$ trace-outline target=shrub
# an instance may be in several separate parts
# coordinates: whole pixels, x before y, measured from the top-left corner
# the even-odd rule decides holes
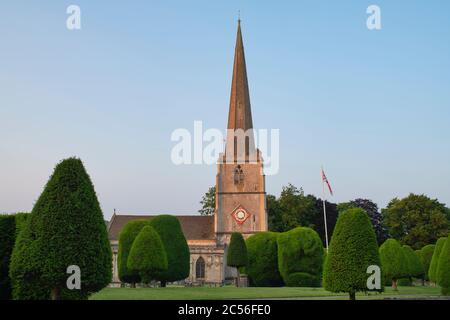
[[[322,272],[323,262],[323,247],[322,242],[318,234],[310,228],[302,227],[298,227],[287,232],[279,234],[277,241],[278,247],[278,265],[280,273],[284,281],[287,286],[296,286],[305,281],[297,281],[301,278],[305,278],[304,273],[309,274],[315,281],[316,286],[320,284],[320,276]],[[295,273],[299,273],[303,275],[290,276]]]
[[[320,285],[320,277],[318,276],[312,275],[308,273],[300,272],[297,272],[289,274],[286,280],[286,286],[291,287],[319,287]]]
[[[0,218],[0,300],[8,300],[12,298],[12,293],[11,284],[9,276],[9,268],[10,260],[15,240],[15,232],[16,228],[15,221],[15,217],[12,215],[1,215]]]
[[[246,240],[246,244],[248,256],[248,264],[244,271],[248,274],[249,281],[251,286],[262,287],[272,287],[283,286],[283,281],[278,270],[277,239],[278,234],[273,232],[261,232],[251,236]]]
[[[324,270],[323,283],[326,290],[333,292],[345,292],[349,293],[350,299],[354,300],[357,291],[367,291],[367,268],[372,265],[380,265],[380,259],[378,251],[377,239],[370,220],[364,210],[357,208],[351,208],[340,213],[330,244]]]
[[[111,282],[112,274],[112,257],[106,227],[93,185],[81,161],[75,158],[71,158],[63,161],[58,164],[33,209],[13,251],[10,273],[13,283],[15,297],[28,299],[35,298],[47,298],[51,295],[52,299],[73,298],[86,298],[92,293],[100,290]],[[71,291],[65,289],[68,276],[66,272],[70,265],[76,265],[82,270],[81,285],[81,290]]]
[[[166,282],[171,282],[185,279],[189,276],[190,268],[190,253],[188,245],[178,220],[175,216],[165,215],[161,215],[151,219],[149,225],[153,227],[160,237],[166,252],[168,263],[168,269],[157,274],[156,279],[160,281],[162,286],[165,286]]]
[[[140,278],[139,273],[135,272],[131,272],[127,267],[127,262],[130,250],[135,239],[144,226],[148,225],[148,221],[144,220],[135,220],[127,223],[123,228],[119,236],[118,255],[117,259],[119,279],[123,282],[132,284],[132,287],[135,287],[135,283],[140,282]]]
[[[139,273],[141,278],[144,283],[148,283],[155,279],[157,274],[168,269],[168,259],[162,242],[160,237],[153,227],[149,226],[145,226],[139,233],[133,243],[128,258],[127,266],[129,270]]]
[[[437,283],[441,286],[442,294],[445,295],[450,295],[450,235],[446,240],[442,248],[438,262],[436,274]]]
[[[404,245],[403,248],[406,259],[407,264],[408,276],[410,278],[417,278],[422,277],[424,273],[424,269],[422,264],[418,256],[410,246]]]
[[[405,252],[400,244],[397,240],[393,239],[387,239],[381,246],[379,250],[380,257],[383,277],[384,276],[386,282],[392,283],[392,287],[397,291],[398,282],[397,284],[398,279],[404,278],[409,276],[409,272],[406,257]]]
[[[428,276],[431,260],[434,252],[435,246],[434,244],[424,246],[420,251],[419,249],[419,257],[421,261],[424,268],[424,276],[425,280],[429,281],[429,274]]]
[[[435,283],[437,282],[437,270],[440,254],[443,247],[445,243],[447,238],[443,237],[442,237],[440,238],[439,238],[435,245],[435,249],[432,258],[429,269],[429,280]]]
[[[231,238],[227,254],[227,265],[231,267],[237,267],[235,268],[243,267],[247,266],[248,262],[247,248],[243,236],[239,233],[232,233]]]

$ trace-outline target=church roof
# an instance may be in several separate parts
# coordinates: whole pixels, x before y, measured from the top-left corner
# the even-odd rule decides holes
[[[184,215],[185,216],[176,216],[180,223],[184,234],[187,240],[212,240],[215,238],[214,225],[214,216]],[[118,240],[120,231],[129,221],[136,220],[149,220],[158,215],[118,215],[114,214],[108,226],[108,230],[109,240]]]

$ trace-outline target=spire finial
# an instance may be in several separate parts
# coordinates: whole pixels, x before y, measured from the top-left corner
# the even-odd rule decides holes
[[[238,10],[238,23],[239,25],[241,21],[241,17],[240,10]]]

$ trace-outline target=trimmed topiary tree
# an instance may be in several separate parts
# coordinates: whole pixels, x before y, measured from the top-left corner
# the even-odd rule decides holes
[[[232,233],[227,253],[227,265],[231,267],[235,267],[237,270],[237,281],[236,283],[239,287],[239,268],[246,267],[248,263],[247,247],[243,238],[242,234],[236,232]]]
[[[129,254],[134,241],[137,236],[144,226],[148,225],[148,221],[144,220],[134,220],[129,222],[125,225],[120,233],[119,237],[118,254],[117,260],[118,270],[119,279],[123,282],[128,283],[134,288],[136,283],[139,283],[141,280],[140,276],[138,272],[133,272],[127,268],[127,263]]]
[[[251,286],[260,287],[275,287],[282,286],[284,284],[278,269],[278,252],[277,240],[278,234],[274,232],[261,232],[251,236],[246,240],[246,244],[248,257],[248,264],[245,269]]]
[[[128,257],[127,266],[128,269],[134,272],[138,272],[143,282],[147,284],[156,279],[157,274],[168,269],[168,261],[165,249],[160,237],[153,227],[147,225],[141,230],[135,239],[132,246]]]
[[[153,227],[159,235],[164,246],[168,262],[168,269],[157,274],[156,279],[160,281],[162,287],[165,287],[167,282],[177,281],[186,279],[189,275],[190,269],[190,251],[179,221],[175,216],[167,215],[161,215],[151,219],[149,225]]]
[[[441,286],[441,291],[442,295],[446,295],[446,296],[450,295],[450,235],[446,240],[441,250],[439,258],[438,263],[436,274],[437,283]]]
[[[435,246],[434,244],[424,246],[420,251],[419,249],[419,257],[424,267],[424,280],[429,281],[429,274],[428,276],[429,269],[431,262],[432,257],[434,252]]]
[[[392,287],[394,290],[398,290],[398,280],[409,276],[409,272],[405,252],[400,244],[397,240],[393,239],[387,239],[381,246],[379,250],[380,257],[383,276],[384,276],[385,282],[389,282],[392,283]]]
[[[410,246],[404,244],[403,248],[406,259],[407,264],[408,276],[412,282],[412,278],[419,278],[423,276],[424,272],[424,268],[418,256]]]
[[[320,281],[323,265],[324,252],[322,242],[318,234],[310,228],[302,227],[298,227],[289,231],[279,234],[277,239],[278,249],[278,265],[280,273],[286,285],[293,287],[315,287],[320,286]]]
[[[380,259],[378,251],[377,239],[370,220],[364,210],[358,208],[354,208],[340,212],[331,240],[325,265],[323,283],[326,290],[333,292],[345,292],[349,293],[350,299],[355,300],[356,296],[356,292],[362,291],[364,292],[368,291],[367,284],[368,275],[367,270],[369,266],[374,265],[380,266]],[[384,288],[380,287],[380,291]]]
[[[14,298],[25,299],[61,299],[65,298],[74,299],[86,299],[90,294],[102,289],[111,282],[112,274],[112,256],[105,223],[93,185],[81,161],[75,158],[71,158],[63,161],[58,164],[33,209],[23,230],[20,234],[13,252],[10,273],[13,283]],[[78,266],[81,271],[81,289],[70,291],[66,288],[68,276],[67,269],[73,265]]]
[[[12,298],[12,291],[11,284],[9,276],[9,267],[11,256],[15,241],[15,236],[16,228],[15,219],[14,215],[0,215],[0,300],[8,300]]]
[[[440,254],[443,247],[447,239],[446,237],[443,237],[439,238],[435,245],[435,249],[433,255],[430,265],[429,270],[429,278],[431,282],[436,283],[437,283],[437,270]]]

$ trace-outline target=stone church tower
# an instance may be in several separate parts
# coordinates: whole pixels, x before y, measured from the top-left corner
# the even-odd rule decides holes
[[[260,152],[256,147],[253,134],[253,126],[244,52],[240,23],[239,20],[237,35],[228,122],[227,138],[225,152],[218,158],[218,172],[216,178],[216,205],[214,215],[210,216],[191,215],[177,216],[189,247],[190,253],[190,276],[183,282],[188,285],[215,284],[222,285],[228,280],[236,276],[236,269],[227,267],[226,258],[230,237],[233,232],[240,232],[246,238],[255,233],[269,230],[268,226],[266,204],[265,179],[263,172],[263,160]],[[108,225],[109,238],[113,255],[113,281],[112,286],[122,286],[118,271],[118,249],[120,232],[127,223],[134,220],[152,220],[156,215],[142,215],[114,214]]]
[[[218,172],[216,178],[216,198],[215,227],[218,244],[225,245],[229,243],[231,233],[236,232],[242,233],[245,238],[255,233],[268,230],[266,203],[265,178],[263,171],[263,160],[260,152],[255,146],[251,108],[245,58],[240,22],[239,20],[237,35],[231,91],[225,152],[221,154],[218,164]]]

